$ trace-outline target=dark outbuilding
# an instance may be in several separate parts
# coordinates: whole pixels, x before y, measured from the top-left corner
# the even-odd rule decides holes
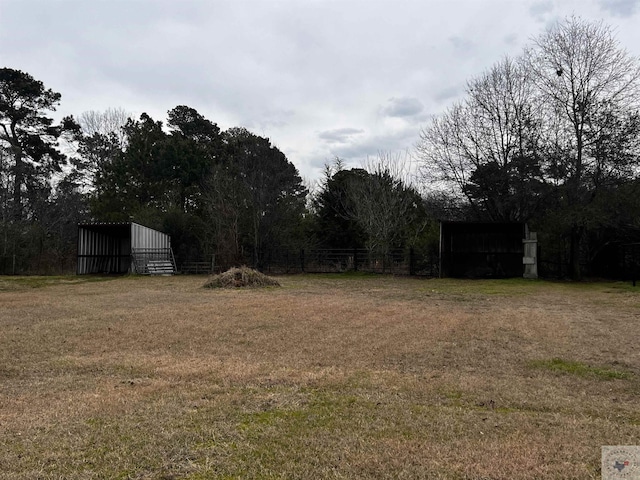
[[[529,234],[526,224],[522,223],[443,222],[442,222],[441,221],[440,238],[440,277],[477,278],[502,278],[527,276],[532,277],[537,277],[535,246],[535,234]]]
[[[135,273],[142,274],[156,273],[171,274],[176,270],[169,235],[133,222],[124,223],[94,223],[78,225],[78,247],[77,274],[94,274],[98,273],[117,274]]]

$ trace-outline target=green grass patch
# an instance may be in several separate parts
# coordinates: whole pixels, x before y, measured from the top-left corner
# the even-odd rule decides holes
[[[575,282],[539,279],[510,278],[506,279],[464,279],[442,278],[440,279],[429,279],[425,280],[423,289],[426,294],[452,296],[464,300],[464,298],[473,299],[479,296],[498,297],[516,297],[527,296],[551,292],[573,294],[609,293],[622,294],[640,294],[640,287],[633,287],[631,283],[619,282]],[[618,297],[617,295],[610,300],[614,302]]]
[[[69,275],[63,276],[12,276],[0,277],[0,291],[7,291],[34,288],[34,289],[58,285],[73,285],[92,282],[98,282],[112,280],[119,277],[109,276],[82,275],[82,276]]]
[[[626,379],[631,377],[631,373],[606,367],[597,367],[588,365],[581,362],[564,360],[560,358],[555,358],[548,360],[541,360],[530,362],[531,367],[535,368],[548,370],[553,372],[569,374],[585,377],[595,377],[607,380],[620,379]]]
[[[640,284],[637,284],[637,286],[633,286],[632,282],[613,282],[607,286],[609,287],[606,292],[613,293],[633,293],[640,294]]]
[[[539,290],[539,288],[547,283],[543,281],[519,278],[501,279],[458,279],[445,278],[441,279],[434,279],[426,281],[425,288],[435,293],[452,294],[493,295],[514,295],[529,294]]]

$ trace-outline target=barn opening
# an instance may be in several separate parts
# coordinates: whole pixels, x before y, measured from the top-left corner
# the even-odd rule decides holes
[[[525,223],[492,223],[470,222],[440,222],[440,277],[475,278],[495,278],[524,277],[537,278],[536,233],[530,233]]]
[[[164,233],[133,222],[123,223],[90,223],[78,225],[78,241],[77,274],[125,274],[129,273],[144,274],[159,274],[170,275],[175,273],[175,261],[171,247],[171,241],[170,236]]]

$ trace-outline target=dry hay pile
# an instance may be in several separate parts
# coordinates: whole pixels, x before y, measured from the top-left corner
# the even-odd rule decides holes
[[[239,268],[232,268],[225,272],[217,275],[211,276],[204,285],[204,288],[227,288],[250,287],[255,288],[259,287],[280,286],[278,281],[253,269],[244,266]]]

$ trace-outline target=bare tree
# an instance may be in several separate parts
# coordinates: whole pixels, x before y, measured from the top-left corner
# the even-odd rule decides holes
[[[128,143],[127,132],[124,127],[131,118],[130,114],[121,108],[109,108],[103,112],[93,110],[84,112],[78,116],[81,133],[69,147],[75,151],[73,164],[78,182],[85,188],[94,188],[104,166],[110,163],[127,148]]]
[[[361,227],[366,235],[367,249],[372,253],[388,254],[393,247],[405,242],[411,243],[426,227],[427,218],[422,215],[422,198],[412,186],[412,174],[408,155],[380,152],[375,160],[368,159],[364,166],[367,174],[356,177],[349,189],[349,199],[347,203],[352,209],[348,212]]]
[[[505,58],[482,75],[468,82],[466,99],[452,107],[422,130],[417,150],[422,163],[421,170],[422,178],[428,182],[442,182],[451,188],[459,195],[464,195],[475,210],[487,212],[493,220],[520,220],[531,215],[533,197],[528,187],[538,174],[535,163],[539,145],[538,120],[539,112],[534,101],[535,95],[534,86],[522,59]]]
[[[560,173],[565,175],[563,182],[566,189],[566,202],[569,207],[580,207],[589,202],[596,191],[588,182],[607,170],[602,162],[614,162],[620,157],[597,155],[593,147],[610,133],[613,117],[632,117],[639,104],[640,84],[640,65],[637,59],[630,57],[616,39],[611,28],[601,23],[587,23],[573,16],[564,22],[555,24],[533,42],[533,46],[526,53],[527,64],[533,79],[542,97],[546,112],[545,118],[554,123],[551,128],[556,133],[555,138],[564,138],[560,143],[562,153],[557,166]],[[580,278],[580,246],[584,231],[584,224],[576,214],[571,223],[571,237],[570,258],[572,278]]]
[[[241,187],[236,179],[228,174],[223,166],[215,165],[210,174],[205,180],[202,202],[202,215],[204,220],[204,237],[201,242],[207,255],[215,255],[215,263],[226,268],[242,263],[242,227],[244,207],[244,201]]]
[[[78,122],[84,135],[91,137],[96,134],[104,136],[115,135],[119,145],[123,149],[126,145],[126,135],[122,128],[133,115],[120,107],[116,108],[108,108],[102,112],[94,110],[86,111],[79,115]]]
[[[417,146],[417,153],[422,163],[420,170],[423,180],[430,185],[440,184],[459,195],[464,195],[464,188],[478,161],[465,134],[468,129],[468,113],[465,105],[461,103],[456,103],[441,115],[433,119],[429,125],[420,132],[420,140]]]

